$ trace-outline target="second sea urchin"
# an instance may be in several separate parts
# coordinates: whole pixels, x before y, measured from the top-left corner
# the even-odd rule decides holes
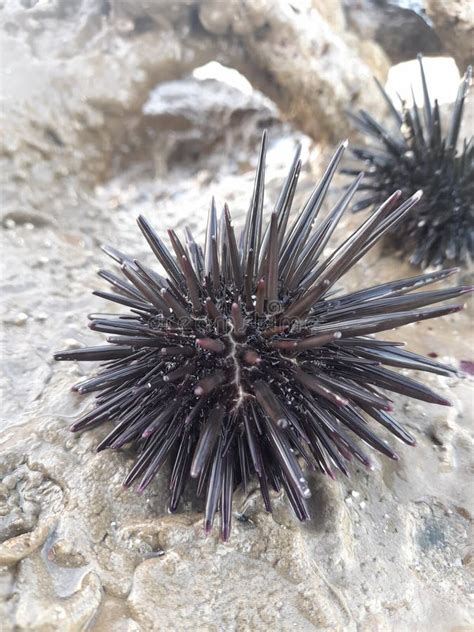
[[[383,125],[363,110],[352,116],[359,129],[376,144],[352,148],[352,153],[363,163],[366,177],[363,187],[365,194],[353,209],[376,208],[396,189],[401,189],[404,197],[419,189],[423,190],[423,198],[390,236],[395,246],[408,256],[412,264],[424,266],[443,264],[447,262],[465,264],[474,257],[474,149],[472,137],[460,143],[459,137],[465,102],[471,80],[471,67],[462,79],[448,122],[444,123],[437,100],[431,100],[421,57],[419,57],[421,82],[423,87],[423,106],[419,109],[413,96],[413,107],[408,107],[403,101],[398,108],[379,83],[378,85],[390,109],[393,126]],[[353,175],[363,169],[359,163],[355,170],[345,169],[346,173]]]
[[[97,450],[133,445],[137,451],[136,461],[123,484],[145,490],[167,459],[171,465],[169,508],[175,512],[189,478],[197,479],[197,494],[205,494],[205,530],[210,531],[216,511],[220,509],[222,538],[230,537],[233,490],[257,477],[266,510],[271,511],[270,489],[284,489],[298,519],[309,518],[306,502],[311,493],[300,462],[333,478],[335,469],[347,474],[352,457],[370,467],[358,439],[392,459],[398,456],[371,428],[379,423],[407,445],[415,440],[390,414],[392,406],[387,390],[431,403],[447,405],[447,401],[422,384],[385,366],[450,375],[454,369],[402,349],[400,344],[371,338],[373,333],[458,311],[461,305],[426,307],[434,303],[462,295],[468,288],[461,287],[420,292],[411,292],[450,276],[452,269],[399,280],[343,294],[334,285],[387,231],[403,220],[420,197],[419,192],[400,205],[397,191],[328,257],[323,257],[327,243],[361,182],[359,176],[321,221],[315,222],[346,145],[339,146],[322,178],[293,222],[288,221],[301,165],[297,152],[266,229],[262,229],[266,138],[264,134],[250,207],[242,234],[236,238],[227,205],[218,221],[214,201],[210,208],[204,252],[186,229],[185,243],[170,229],[171,253],[143,216],[137,222],[166,276],[107,245],[103,249],[120,265],[122,275],[103,270],[98,273],[113,286],[113,292],[96,291],[97,295],[129,308],[125,315],[94,315],[89,327],[108,336],[106,345],[56,353],[56,360],[102,361],[99,373],[73,387],[80,393],[97,392],[95,406],[73,425],[73,431],[87,430],[110,420],[113,426]]]

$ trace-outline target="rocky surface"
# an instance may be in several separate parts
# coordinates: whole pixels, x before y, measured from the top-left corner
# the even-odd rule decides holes
[[[189,493],[180,515],[167,516],[165,474],[142,497],[123,490],[120,484],[132,460],[127,452],[95,455],[94,448],[107,431],[104,427],[80,436],[68,434],[67,426],[88,403],[69,391],[70,385],[88,370],[88,366],[52,364],[51,350],[91,343],[96,337],[86,327],[86,314],[102,307],[88,292],[100,284],[94,273],[104,261],[97,244],[106,240],[134,252],[147,252],[134,224],[134,215],[143,211],[158,226],[190,222],[201,233],[211,191],[220,202],[226,198],[237,213],[246,209],[253,174],[244,167],[224,165],[218,172],[174,170],[166,183],[139,176],[136,164],[133,171],[124,172],[96,190],[87,215],[70,225],[7,224],[3,236],[5,302],[3,315],[5,428],[2,433],[1,481],[2,585],[5,629],[32,630],[278,630],[326,630],[461,629],[473,622],[467,599],[472,558],[468,536],[472,507],[468,481],[473,440],[469,413],[470,377],[449,379],[422,377],[454,401],[452,410],[397,400],[397,414],[417,437],[418,448],[401,448],[402,459],[397,465],[375,456],[375,472],[353,470],[351,479],[331,482],[313,476],[312,523],[297,524],[283,498],[275,498],[275,517],[266,515],[256,492],[235,502],[235,525],[231,542],[221,544],[215,534],[204,537],[199,509]],[[402,335],[416,350],[438,353],[443,360],[469,359],[464,340],[470,328],[467,313],[439,322],[408,327]],[[370,271],[375,281],[410,271],[379,251],[373,254],[348,281],[355,288]],[[294,140],[288,135],[273,145],[269,158],[270,202]],[[349,217],[338,237],[356,220]],[[316,170],[321,160],[312,153]],[[309,186],[311,173],[303,181]]]
[[[332,27],[320,10],[309,1],[293,3],[282,0],[230,0],[224,4],[218,0],[210,0],[199,5],[199,19],[206,32],[215,37],[218,43],[225,37],[226,47],[220,46],[220,60],[239,69],[253,85],[274,100],[283,114],[313,138],[324,138],[334,140],[347,131],[345,111],[347,106],[377,108],[378,97],[371,81],[372,72],[365,61],[364,49],[371,68],[381,70],[382,76],[388,68],[385,57],[379,47],[375,50],[362,46],[353,46],[344,40],[344,34]],[[336,14],[340,7],[336,3]]]
[[[95,272],[106,263],[98,245],[106,241],[151,260],[134,220],[142,212],[159,228],[189,224],[202,236],[210,196],[228,202],[239,226],[249,201],[258,140],[263,126],[270,127],[267,211],[274,200],[297,139],[302,141],[305,164],[298,201],[303,201],[330,151],[279,121],[277,108],[260,96],[245,96],[213,82],[164,83],[150,96],[157,66],[144,81],[140,71],[158,62],[146,58],[162,44],[163,79],[171,80],[208,54],[171,55],[175,26],[160,39],[143,18],[143,8],[156,3],[122,3],[129,13],[115,16],[119,37],[111,42],[89,15],[99,11],[101,23],[109,20],[110,3],[76,2],[69,13],[65,3],[8,3],[4,69],[4,126],[1,251],[2,421],[0,439],[0,609],[3,631],[104,631],[339,630],[468,630],[474,623],[470,602],[473,555],[469,538],[472,515],[472,376],[446,378],[419,376],[454,401],[451,409],[396,400],[398,417],[417,438],[418,448],[401,447],[399,464],[374,456],[375,472],[353,468],[351,478],[334,482],[312,477],[311,522],[301,525],[294,519],[283,496],[274,497],[274,517],[265,513],[257,492],[235,498],[233,538],[223,545],[215,533],[204,537],[199,506],[189,490],[179,515],[167,515],[165,473],[141,496],[123,490],[121,483],[133,458],[127,451],[95,454],[95,447],[108,428],[74,436],[67,431],[71,421],[90,403],[69,389],[92,366],[52,362],[53,350],[92,344],[101,338],[87,329],[87,313],[103,310],[103,302],[89,293],[102,285]],[[413,350],[436,355],[456,365],[472,360],[469,344],[471,310],[439,321],[416,324],[393,336],[407,340]],[[379,248],[366,257],[346,281],[346,288],[358,287],[369,276],[375,282],[411,273],[410,268]],[[336,241],[362,219],[349,216],[337,230]],[[53,43],[45,24],[58,34]]]
[[[474,64],[474,13],[472,3],[468,0],[426,0],[426,11],[443,43],[445,49],[456,61],[462,74],[468,65]]]
[[[423,0],[410,2],[393,0],[343,0],[343,7],[349,27],[358,34],[360,38],[375,42],[382,48],[390,60],[394,64],[414,59],[418,53],[435,56],[441,56],[443,52],[443,43],[427,17]]]
[[[382,49],[393,64],[414,59],[418,53],[428,56],[450,56],[454,58],[462,75],[466,67],[474,63],[474,14],[471,0],[342,0],[344,32],[356,34],[356,40],[363,42],[367,41]],[[339,3],[335,11],[331,11],[333,3],[326,3],[332,13],[340,14]],[[369,59],[362,53],[362,57],[370,64]],[[322,4],[319,0],[314,0],[318,7]]]

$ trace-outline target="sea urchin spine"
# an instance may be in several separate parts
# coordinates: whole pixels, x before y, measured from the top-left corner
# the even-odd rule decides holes
[[[371,465],[354,436],[393,460],[399,457],[372,429],[367,420],[376,421],[409,446],[415,440],[390,414],[392,404],[387,391],[446,406],[448,402],[425,386],[384,366],[408,368],[450,376],[454,369],[402,349],[400,344],[372,338],[371,334],[409,323],[456,312],[462,305],[428,307],[434,303],[460,296],[469,289],[462,287],[411,293],[451,275],[453,269],[417,276],[343,294],[333,288],[338,281],[388,230],[404,219],[421,196],[419,192],[400,205],[400,192],[395,193],[327,258],[322,257],[330,237],[360,184],[360,175],[321,222],[314,224],[347,144],[339,146],[323,176],[292,223],[288,221],[301,166],[298,150],[266,229],[262,230],[266,137],[264,133],[250,206],[242,235],[236,237],[227,205],[218,222],[215,203],[211,203],[204,252],[186,228],[184,244],[173,230],[168,231],[173,255],[143,216],[137,223],[166,276],[107,245],[104,249],[121,267],[122,276],[106,271],[98,272],[114,290],[95,294],[130,308],[128,315],[93,315],[90,328],[108,335],[107,345],[56,353],[56,360],[102,361],[99,373],[73,387],[80,393],[98,392],[94,408],[73,424],[73,431],[87,430],[110,420],[114,425],[97,450],[133,445],[137,450],[137,460],[123,483],[145,490],[167,459],[171,459],[170,510],[175,512],[189,477],[197,480],[197,494],[205,494],[205,531],[210,531],[216,511],[220,509],[222,538],[229,538],[233,490],[257,476],[266,510],[271,511],[270,489],[284,489],[296,516],[303,521],[310,516],[305,502],[311,493],[300,462],[333,478],[335,469],[348,474],[347,462],[354,458],[366,466]]]
[[[366,136],[376,141],[376,145],[352,148],[353,155],[362,162],[366,177],[360,189],[365,191],[365,195],[353,206],[355,211],[367,208],[377,208],[394,189],[401,189],[404,197],[419,189],[423,190],[423,199],[397,228],[389,234],[394,244],[404,255],[408,255],[412,264],[425,266],[442,264],[448,261],[465,264],[474,257],[474,150],[472,139],[465,139],[460,147],[459,137],[465,104],[471,81],[471,67],[468,68],[461,82],[448,125],[444,126],[438,102],[430,97],[421,57],[419,56],[420,72],[423,91],[423,107],[419,109],[413,95],[413,107],[408,107],[403,101],[399,109],[377,81],[378,86],[388,106],[394,125],[390,129],[377,121],[367,112],[362,110],[357,114],[351,115],[357,126]],[[348,175],[356,175],[361,168],[358,164],[355,169],[344,169]]]

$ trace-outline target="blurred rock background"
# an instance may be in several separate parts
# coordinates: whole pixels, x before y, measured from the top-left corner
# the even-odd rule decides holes
[[[275,518],[265,514],[257,493],[236,502],[234,534],[227,545],[203,536],[198,508],[191,495],[178,516],[166,515],[166,475],[140,498],[120,487],[132,457],[127,452],[96,455],[93,449],[107,429],[72,437],[66,427],[87,404],[68,389],[90,367],[52,364],[52,351],[98,342],[86,326],[86,313],[103,310],[103,303],[89,292],[101,285],[96,270],[108,264],[98,247],[103,241],[148,257],[134,219],[143,212],[158,229],[189,224],[202,235],[211,194],[228,203],[238,226],[248,205],[261,129],[270,129],[266,209],[271,208],[297,141],[302,143],[305,162],[297,203],[309,192],[337,141],[353,134],[345,112],[363,106],[381,118],[385,112],[371,76],[399,90],[417,52],[444,59],[429,65],[446,102],[454,97],[458,75],[473,58],[473,8],[469,0],[229,0],[224,1],[98,0],[6,0],[1,3],[1,142],[2,422],[0,438],[0,607],[3,630],[39,631],[236,630],[415,630],[466,631],[474,626],[468,595],[473,592],[469,534],[472,512],[472,378],[422,377],[447,393],[455,405],[449,410],[398,401],[398,416],[419,439],[417,449],[403,448],[397,466],[376,457],[376,472],[353,471],[352,479],[329,482],[313,476],[312,523],[298,525],[282,497],[275,500]],[[457,366],[472,367],[469,312],[436,322],[413,325],[394,336],[409,341],[412,350],[435,354]],[[346,281],[348,288],[415,272],[379,248]],[[361,220],[349,216],[338,229],[338,239]]]

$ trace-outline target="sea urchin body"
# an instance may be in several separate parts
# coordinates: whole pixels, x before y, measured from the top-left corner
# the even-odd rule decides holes
[[[112,285],[114,291],[95,294],[131,309],[127,315],[92,316],[90,328],[108,335],[107,345],[56,353],[56,360],[102,361],[98,374],[74,386],[79,393],[98,392],[94,408],[73,424],[73,431],[86,430],[110,420],[114,425],[97,450],[133,445],[137,451],[136,462],[123,483],[145,489],[168,459],[171,465],[169,510],[176,511],[188,479],[197,479],[197,494],[205,494],[205,530],[210,531],[216,511],[220,510],[222,538],[229,538],[233,492],[239,484],[245,487],[256,476],[266,509],[271,512],[270,488],[283,488],[299,520],[309,518],[306,500],[311,494],[301,463],[332,477],[337,469],[347,475],[347,464],[353,457],[368,467],[371,462],[359,446],[358,439],[392,459],[398,456],[370,427],[379,423],[405,443],[414,444],[414,439],[391,415],[390,391],[443,406],[449,403],[425,386],[385,366],[422,370],[449,376],[451,368],[401,349],[400,344],[374,339],[370,334],[460,310],[460,305],[428,307],[434,303],[462,295],[467,287],[417,292],[412,291],[450,276],[452,269],[395,281],[344,294],[335,290],[335,284],[387,230],[404,219],[421,194],[399,204],[400,192],[395,193],[327,258],[322,256],[333,231],[359,186],[359,176],[322,221],[315,222],[334,173],[343,155],[345,143],[336,150],[327,170],[292,223],[288,222],[301,165],[298,151],[265,231],[262,227],[266,138],[264,134],[250,207],[243,232],[237,240],[227,205],[218,222],[214,201],[210,208],[204,252],[187,229],[184,244],[173,230],[168,231],[173,255],[143,216],[137,222],[166,276],[108,246],[103,249],[120,265],[122,275],[103,270],[98,273]]]
[[[382,94],[388,105],[394,124],[393,129],[380,124],[366,110],[352,116],[359,129],[370,138],[376,141],[375,145],[353,148],[352,153],[362,162],[366,177],[363,187],[366,195],[354,206],[354,210],[378,207],[393,190],[401,189],[404,197],[419,189],[423,190],[423,198],[397,229],[388,233],[395,246],[408,256],[412,264],[424,266],[444,264],[450,262],[467,264],[474,256],[474,149],[472,138],[464,140],[460,147],[459,136],[465,103],[471,80],[471,67],[468,68],[459,88],[457,98],[452,108],[449,123],[444,126],[437,100],[431,101],[420,56],[419,60],[423,94],[423,107],[419,109],[413,96],[413,105],[410,109],[403,101],[398,109],[379,83]],[[355,169],[345,169],[346,174],[355,175],[362,168],[358,164]]]

